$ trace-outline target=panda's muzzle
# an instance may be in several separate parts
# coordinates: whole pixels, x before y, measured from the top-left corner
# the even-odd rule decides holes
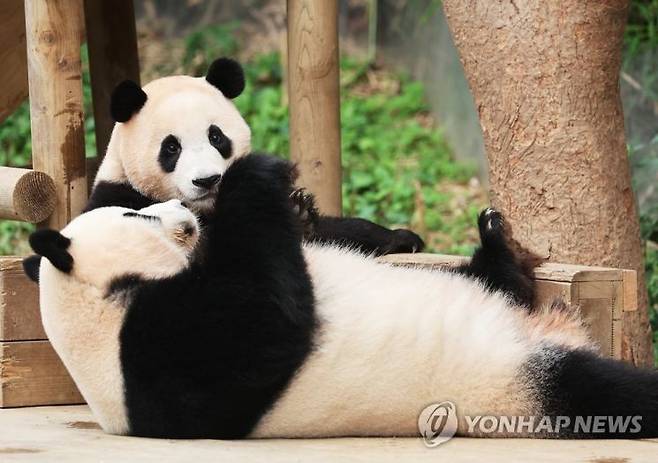
[[[218,175],[213,175],[208,177],[202,178],[193,179],[191,183],[197,187],[209,190],[216,186],[219,182],[221,178],[221,174],[216,174]]]

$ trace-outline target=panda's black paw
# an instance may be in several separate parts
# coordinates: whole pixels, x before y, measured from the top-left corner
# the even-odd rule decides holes
[[[298,188],[293,191],[290,196],[293,206],[294,211],[298,216],[303,226],[304,237],[309,238],[314,235],[319,216],[319,212],[315,205],[314,196],[306,191],[304,188]]]
[[[393,238],[390,243],[381,249],[381,255],[403,253],[414,253],[422,251],[424,249],[425,245],[424,241],[415,233],[406,229],[397,229],[392,231],[393,235]]]
[[[500,245],[505,243],[507,230],[504,218],[502,214],[493,208],[487,208],[481,212],[478,218],[478,225],[481,242],[483,246],[494,245]]]

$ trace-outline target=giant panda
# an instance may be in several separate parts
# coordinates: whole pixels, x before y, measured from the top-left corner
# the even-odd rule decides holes
[[[180,199],[197,213],[204,215],[213,209],[213,194],[225,170],[233,161],[250,152],[251,137],[250,128],[231,100],[241,94],[245,87],[244,73],[240,64],[230,58],[219,58],[211,64],[206,77],[173,76],[156,79],[142,88],[133,81],[124,81],[115,88],[111,96],[111,115],[116,122],[103,160],[97,173],[86,211],[103,206],[120,206],[136,208],[171,199]],[[390,230],[363,219],[333,217],[317,215],[312,235],[306,237],[311,241],[340,242],[374,254],[382,254],[420,251],[424,246],[422,239],[410,230]]]
[[[283,160],[248,154],[228,165],[216,190],[214,210],[205,220],[203,234],[195,216],[176,199],[137,210],[117,206],[98,208],[76,218],[63,231],[39,230],[29,238],[33,249],[45,258],[40,270],[40,298],[44,328],[102,427],[107,433],[166,438],[237,438],[371,436],[417,436],[417,417],[428,404],[449,400],[457,406],[457,434],[478,435],[468,427],[467,415],[534,416],[641,416],[641,427],[632,434],[589,434],[567,426],[560,429],[558,437],[658,437],[658,374],[600,357],[575,313],[558,304],[529,312],[504,295],[461,273],[395,267],[379,263],[354,250],[336,245],[302,242],[303,228],[299,210],[291,200],[293,168]]]

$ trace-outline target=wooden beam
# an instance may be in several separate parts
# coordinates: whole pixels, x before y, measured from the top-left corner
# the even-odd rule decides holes
[[[340,112],[338,25],[338,0],[288,0],[288,75],[290,110],[290,147],[292,160],[298,163],[300,172],[299,184],[315,194],[319,208],[325,214],[340,215],[341,211]]]
[[[22,267],[22,257],[10,256],[0,256],[0,341],[46,340],[46,335],[41,321],[39,305],[39,287],[26,276]]]
[[[18,220],[35,223],[46,220],[52,213],[55,208],[56,194],[55,182],[45,173],[28,169],[5,167],[0,165],[0,219]]]
[[[132,0],[124,0],[119,2],[112,0],[85,0],[85,17],[94,113],[97,154],[102,160],[115,122],[110,115],[110,96],[115,86],[122,81],[128,79],[140,83],[138,53],[135,22],[135,14]]]
[[[39,341],[0,342],[0,407],[29,406],[85,403],[77,388],[49,341]]]
[[[25,0],[28,59],[28,73],[34,169],[47,173],[54,179],[57,190],[56,209],[45,224],[53,228],[61,228],[83,210],[87,199],[87,188],[84,143],[82,76],[80,51],[83,35],[82,0]]]
[[[23,0],[1,0],[0,5],[0,54],[0,62],[2,66],[0,73],[0,122],[7,118],[25,99],[28,94],[24,6]]]

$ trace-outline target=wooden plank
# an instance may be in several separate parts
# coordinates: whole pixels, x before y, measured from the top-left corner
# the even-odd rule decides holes
[[[24,8],[24,0],[1,0],[0,5],[0,52],[0,62],[3,66],[0,70],[0,123],[6,119],[25,99],[28,94],[26,39],[25,29]]]
[[[340,215],[341,209],[340,112],[338,33],[338,0],[288,0],[288,72],[290,115],[290,148],[292,160],[298,163],[300,174],[299,183],[315,195],[320,211],[330,215]]]
[[[535,270],[535,279],[541,280],[560,281],[568,282],[577,281],[621,281],[623,277],[622,270],[611,268],[546,262]],[[469,262],[469,257],[426,253],[416,253],[414,254],[394,254],[380,257],[379,259],[383,261],[399,264],[417,264],[423,266],[452,266]],[[628,284],[633,284],[630,280]]]
[[[0,342],[0,407],[69,404],[84,403],[83,399],[62,363],[49,342],[45,341],[38,341]]]
[[[184,461],[206,462],[235,461],[246,463],[267,461],[273,463],[295,461],[332,463],[337,461],[358,462],[435,462],[446,461],[457,463],[486,461],[494,463],[525,462],[566,463],[572,462],[613,463],[652,463],[656,461],[658,442],[650,439],[636,440],[568,440],[455,438],[433,449],[426,448],[418,437],[392,438],[283,439],[249,440],[183,440],[132,438],[104,434],[95,424],[94,419],[87,406],[63,406],[0,410],[0,426],[1,432],[0,460],[9,462],[13,458],[25,463],[51,461],[63,462],[114,461],[134,461],[162,463]]]
[[[623,270],[622,273],[623,295],[623,302],[622,311],[626,312],[629,311],[636,311],[638,308],[638,289],[637,272],[632,270]]]
[[[27,278],[22,270],[22,257],[0,257],[0,341],[33,340],[41,340],[46,339],[40,316],[38,285]]]
[[[51,215],[55,207],[56,189],[54,181],[45,173],[29,169],[16,168],[0,166],[0,219],[18,220],[35,223],[45,220]]]
[[[123,0],[119,2],[112,0],[85,0],[84,6],[93,102],[97,153],[100,159],[104,156],[115,121],[110,117],[110,96],[115,86],[123,80],[129,79],[139,83],[140,79],[134,8],[132,0]]]
[[[87,199],[87,190],[84,145],[82,78],[80,51],[83,35],[82,0],[25,0],[28,71],[34,169],[44,172],[52,177],[57,187],[57,201],[55,211],[45,224],[52,228],[61,228],[83,210]]]

